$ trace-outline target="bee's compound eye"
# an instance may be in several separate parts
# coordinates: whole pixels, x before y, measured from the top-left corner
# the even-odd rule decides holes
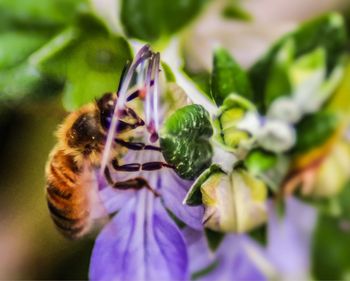
[[[101,113],[105,112],[109,112],[109,111],[113,110],[115,102],[115,98],[113,93],[105,93],[101,98],[97,100],[97,105]]]
[[[110,125],[114,109],[115,105],[115,98],[114,94],[110,93],[103,95],[97,102],[97,105],[99,109],[100,113],[100,117],[101,125],[106,129],[108,129]]]

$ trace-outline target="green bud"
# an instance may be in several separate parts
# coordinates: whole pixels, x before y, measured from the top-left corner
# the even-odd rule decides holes
[[[221,172],[214,173],[202,184],[200,189],[202,194],[202,202],[205,207],[205,212],[203,220],[205,227],[216,231],[225,232],[232,232],[239,233],[246,232],[257,227],[265,222],[267,218],[267,208],[266,204],[267,194],[267,187],[262,181],[256,178],[243,169],[237,169],[229,174]]]
[[[252,134],[241,126],[243,121],[246,123],[249,118],[247,118],[249,114],[254,115],[255,111],[255,107],[247,100],[235,94],[230,94],[225,100],[219,111],[214,123],[216,130],[215,140],[219,143],[224,146],[226,150],[233,152],[239,152],[243,148],[248,149],[254,141]],[[257,126],[255,123],[251,127]],[[257,118],[253,118],[255,122]]]

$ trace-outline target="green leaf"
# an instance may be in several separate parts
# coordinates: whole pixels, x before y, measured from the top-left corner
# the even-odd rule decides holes
[[[268,170],[276,165],[277,161],[277,157],[275,154],[259,149],[255,149],[250,152],[247,156],[245,160],[245,164],[248,170],[254,175],[258,175]]]
[[[81,0],[54,0],[44,1],[39,5],[37,1],[29,0],[2,0],[0,4],[0,97],[1,101],[18,101],[23,98],[50,96],[59,92],[62,88],[62,81],[53,77],[46,73],[41,73],[36,65],[31,59],[34,54],[54,36],[55,32],[72,21],[77,13],[79,5],[85,1]]]
[[[27,31],[16,30],[0,33],[0,70],[8,68],[21,63],[28,58],[29,55],[31,54],[44,44],[50,38],[45,34],[39,32],[31,31]]]
[[[220,232],[214,231],[207,228],[206,227],[205,232],[209,247],[212,251],[216,251],[220,245],[224,238],[225,234]]]
[[[350,220],[341,219],[321,214],[318,219],[318,222],[315,231],[312,248],[312,270],[316,280],[347,280],[350,272],[350,253],[348,250],[350,246]]]
[[[265,98],[266,92],[266,87],[273,64],[280,49],[284,46],[287,41],[293,41],[295,46],[295,57],[297,58],[317,48],[324,48],[326,52],[327,62],[327,69],[330,70],[336,65],[345,48],[347,40],[347,35],[343,19],[338,13],[330,13],[305,23],[293,32],[286,35],[274,44],[266,54],[250,69],[249,74],[254,89],[255,97],[255,101],[261,110],[266,110]]]
[[[297,139],[296,144],[294,150],[295,153],[302,153],[310,150],[313,148],[323,144],[326,141],[334,134],[339,126],[339,120],[335,113],[321,111],[313,115],[306,116],[296,127],[297,135]]]
[[[147,41],[154,41],[160,39],[161,37],[168,36],[177,31],[191,21],[196,16],[207,1],[208,0],[189,0],[185,1],[177,0],[170,1],[156,0],[122,0],[121,15],[121,19],[127,34],[130,36]]]
[[[289,71],[290,75],[290,79],[293,86],[297,87],[301,84],[310,81],[310,76],[316,75],[314,73],[319,73],[323,74],[325,70],[326,66],[326,54],[323,48],[318,48],[313,51],[308,53],[305,55],[299,57],[291,66]],[[321,75],[318,75],[322,78],[325,78]],[[318,82],[321,84],[322,80]]]
[[[184,203],[191,206],[201,205],[202,203],[202,194],[200,188],[202,185],[208,178],[216,173],[223,173],[223,172],[220,166],[216,164],[212,164],[209,168],[204,171],[196,180],[191,187],[186,195],[185,200],[184,198]]]
[[[265,224],[255,229],[251,230],[248,234],[251,238],[261,245],[266,246],[267,244],[267,225]]]
[[[211,80],[211,90],[212,98],[219,107],[223,102],[227,96],[233,93],[237,94],[249,100],[251,100],[253,96],[250,83],[247,75],[243,69],[239,65],[232,57],[227,50],[220,48],[215,51],[213,61],[213,70]]]
[[[11,25],[11,27],[15,26],[16,28],[37,30],[38,27],[52,30],[50,31],[57,31],[57,28],[72,22],[81,4],[87,2],[84,0],[50,0],[38,2],[34,0],[2,0],[0,3],[0,29],[2,27]]]
[[[209,72],[205,71],[201,71],[199,72],[193,71],[186,66],[185,65],[184,71],[187,75],[196,85],[208,99],[212,100],[211,91],[210,81],[211,79],[211,75]]]
[[[213,135],[213,130],[210,121],[209,113],[200,105],[189,105],[178,110],[167,119],[162,130],[160,143],[165,160],[169,163],[175,166],[176,171],[182,178],[189,179],[194,179],[204,170],[210,166],[212,154],[212,148],[209,139]]]
[[[283,96],[291,94],[291,85],[288,74],[288,71],[292,64],[294,57],[295,49],[294,42],[288,39],[281,48],[276,55],[276,59],[272,63],[269,77],[267,81],[266,90],[266,94],[265,101],[268,106],[276,99],[281,96]]]
[[[234,2],[225,7],[222,13],[223,17],[230,19],[244,21],[251,21],[253,18],[251,14],[246,10],[242,8],[239,4]]]
[[[42,74],[34,67],[28,64],[24,63],[12,68],[4,70],[0,72],[0,102],[8,101],[17,102],[23,98],[46,97],[51,96],[57,93],[62,87],[62,85],[59,81],[55,80],[48,76]]]
[[[30,55],[43,45],[49,38],[45,33],[30,31],[17,31],[13,30],[0,34],[0,101],[19,101],[20,99],[25,97],[52,94],[56,88],[58,91],[60,83],[45,75],[43,75],[37,70],[35,66],[29,63],[28,59]]]
[[[219,261],[218,260],[214,260],[213,262],[206,267],[202,269],[191,274],[191,280],[195,281],[196,280],[201,280],[202,278],[203,277],[210,273],[219,265]]]
[[[131,59],[131,55],[129,47],[125,39],[113,35],[108,32],[102,23],[95,18],[89,15],[84,15],[73,29],[69,29],[64,31],[37,54],[35,59],[39,65],[42,72],[66,81],[63,100],[64,105],[67,110],[74,110],[84,104],[89,102],[107,92],[114,91],[117,89],[120,74],[126,62]]]
[[[348,58],[345,68],[344,72],[345,72],[341,82],[338,88],[335,92],[331,97],[327,105],[327,109],[331,111],[335,111],[340,112],[349,116],[350,110],[350,101],[349,97],[350,89],[350,65],[349,60]]]
[[[162,69],[164,70],[165,77],[167,82],[176,82],[176,79],[174,74],[170,67],[167,63],[163,62],[161,62]]]

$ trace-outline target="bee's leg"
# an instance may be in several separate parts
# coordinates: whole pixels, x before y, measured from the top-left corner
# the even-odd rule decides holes
[[[138,127],[143,126],[145,124],[143,120],[142,121],[131,124],[121,120],[119,120],[118,123],[117,129],[117,133],[120,133],[135,129]]]
[[[145,187],[147,189],[153,193],[154,195],[158,197],[159,195],[159,193],[154,189],[150,186],[146,179],[145,179],[141,177],[136,177],[128,180],[115,182],[113,186],[115,188],[122,190],[134,189],[139,190]]]
[[[138,89],[136,90],[130,94],[127,98],[127,102],[131,101],[138,97],[139,97],[140,93],[140,90]]]
[[[105,178],[108,184],[113,186],[114,184],[114,182],[111,176],[110,171],[108,167],[106,167],[104,171]]]
[[[140,171],[141,167],[141,164],[137,163],[133,163],[121,165],[120,166],[116,158],[112,162],[113,168],[117,171],[133,172]]]
[[[153,162],[147,162],[142,164],[141,169],[146,171],[150,171],[157,170],[164,168],[170,168],[174,169],[174,166],[164,162],[159,161],[155,161]]]
[[[136,120],[136,123],[144,123],[143,119],[140,117],[139,116],[132,108],[126,106],[120,113],[120,117],[130,116]]]
[[[118,138],[116,138],[115,141],[116,143],[120,144],[120,145],[132,150],[152,150],[161,152],[161,148],[156,146],[151,145],[147,145],[141,142],[128,142]]]
[[[105,176],[108,183],[110,185],[114,188],[122,190],[134,189],[139,190],[143,188],[144,187],[151,191],[155,196],[159,196],[159,193],[151,187],[145,179],[141,177],[138,177],[131,179],[123,181],[118,181],[114,182],[110,174],[110,170],[106,167],[105,172]]]
[[[164,162],[157,161],[151,162],[147,162],[142,164],[138,163],[132,163],[121,165],[120,166],[118,162],[115,158],[112,162],[113,168],[117,171],[135,172],[138,171],[142,170],[147,171],[159,170],[163,168],[163,167],[170,168],[174,168],[173,166],[168,164]]]

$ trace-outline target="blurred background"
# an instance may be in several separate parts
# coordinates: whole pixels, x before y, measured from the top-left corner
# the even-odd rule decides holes
[[[341,11],[349,21],[349,0],[249,0],[235,1],[205,0],[171,0],[178,10],[162,11],[161,0],[134,1],[102,0],[87,1],[71,0],[0,0],[0,175],[0,279],[87,279],[90,256],[94,237],[78,241],[67,241],[55,229],[49,217],[44,194],[44,168],[49,152],[55,143],[54,132],[67,113],[106,91],[115,89],[122,66],[132,54],[120,35],[122,31],[125,35],[146,41],[157,42],[155,46],[160,46],[172,36],[178,36],[182,43],[182,51],[188,72],[200,77],[211,69],[212,49],[219,44],[228,49],[243,66],[248,67],[280,36],[293,28],[300,22],[328,11]],[[173,15],[173,21],[166,23],[167,12]]]

